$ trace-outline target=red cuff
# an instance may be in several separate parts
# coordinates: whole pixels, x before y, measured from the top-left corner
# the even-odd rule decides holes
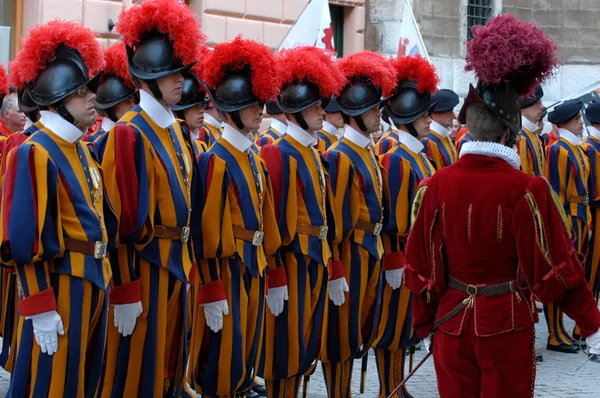
[[[111,288],[109,296],[109,305],[116,305],[136,303],[136,302],[141,301],[141,288],[142,286],[141,279],[131,282],[125,284],[120,286]]]
[[[384,255],[383,260],[383,267],[382,267],[384,271],[399,269],[404,268],[404,257],[403,252],[399,251],[397,252]]]
[[[193,285],[194,284],[197,272],[197,264],[193,263],[192,262],[192,266],[188,275],[188,283]]]
[[[268,271],[268,282],[267,284],[269,289],[287,286],[288,284],[285,268],[283,267],[277,267]]]
[[[7,267],[5,268],[4,268],[7,273],[11,273],[12,274],[16,273],[16,272],[15,268],[11,267]]]
[[[35,294],[23,299],[19,304],[19,311],[21,316],[31,316],[55,310],[57,309],[57,304],[53,289],[49,288],[45,290]]]
[[[198,294],[197,301],[200,305],[226,300],[226,295],[221,280],[217,280],[203,285],[202,286]]]
[[[345,272],[343,264],[341,260],[333,261],[330,260],[329,267],[328,266],[329,275],[329,279],[332,280],[336,280],[345,277]]]

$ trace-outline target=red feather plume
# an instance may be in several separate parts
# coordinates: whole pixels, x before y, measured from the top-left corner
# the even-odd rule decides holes
[[[405,80],[414,80],[417,84],[417,91],[423,93],[426,91],[432,93],[436,92],[439,81],[435,68],[429,61],[419,55],[414,56],[406,56],[390,60],[396,71],[398,82],[399,83]]]
[[[3,65],[0,64],[0,95],[3,94],[8,94],[9,90],[8,79],[6,72]]]
[[[128,63],[125,45],[124,41],[118,41],[104,51],[105,61],[104,76],[115,75],[121,78],[127,87],[133,88],[134,86],[128,71]]]
[[[552,76],[559,62],[556,56],[556,44],[541,29],[537,28],[535,24],[518,20],[510,13],[490,19],[486,26],[478,26],[473,28],[473,38],[467,45],[466,65],[465,70],[474,71],[480,82],[492,85],[497,85],[501,83],[510,83],[521,97],[531,96],[537,85],[542,83]]]
[[[372,82],[373,85],[381,89],[384,97],[390,96],[394,91],[397,82],[396,71],[389,60],[382,56],[381,54],[369,51],[363,51],[361,52],[347,56],[337,61],[338,66],[345,78],[344,86],[351,83],[353,80],[362,79]]]
[[[278,76],[276,66],[276,60],[273,51],[263,44],[249,39],[244,39],[239,36],[232,41],[226,43],[218,44],[209,56],[204,58],[202,64],[204,80],[213,90],[223,78],[228,71],[238,71],[249,65],[251,72],[251,80],[254,94],[262,101],[267,101],[271,99],[275,96],[279,88]]]
[[[319,88],[320,94],[324,97],[335,96],[341,91],[342,85],[345,79],[339,68],[333,60],[331,54],[322,49],[310,46],[301,46],[283,50],[278,53],[278,67],[282,88],[292,83],[307,80],[313,83]]]
[[[154,29],[168,35],[172,42],[175,56],[179,58],[183,65],[196,61],[200,48],[204,44],[206,37],[201,31],[200,24],[191,8],[177,0],[146,0],[141,3],[134,5],[120,14],[117,29],[124,41],[129,47],[134,48],[138,44],[144,33]]]
[[[22,88],[26,82],[34,81],[38,77],[40,70],[44,68],[48,62],[52,60],[56,49],[61,44],[78,51],[88,68],[90,77],[95,75],[102,70],[104,63],[102,48],[96,39],[93,32],[79,23],[72,21],[55,20],[44,24],[33,27],[24,41],[15,61],[11,65],[11,71],[16,71],[10,80],[16,88]]]
[[[203,62],[206,58],[210,56],[211,51],[206,46],[202,46],[197,57],[198,62],[190,69],[198,78],[201,84],[198,91],[205,92],[204,85],[201,83],[204,79]]]

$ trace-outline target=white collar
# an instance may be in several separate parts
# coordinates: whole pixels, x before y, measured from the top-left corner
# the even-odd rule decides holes
[[[337,128],[333,125],[330,123],[326,121],[323,121],[323,130],[330,134],[331,135],[335,135],[336,131],[337,133]]]
[[[175,118],[171,110],[172,109],[165,109],[157,100],[144,90],[139,90],[140,94],[140,101],[139,105],[158,126],[164,129],[167,128],[176,122]]]
[[[537,124],[530,121],[529,119],[522,115],[522,127],[529,131],[530,132],[535,133],[538,129],[538,128]]]
[[[216,128],[221,128],[222,124],[209,114],[208,113],[204,113],[204,122]]]
[[[558,130],[560,138],[563,138],[573,145],[578,145],[580,142],[580,138],[578,137],[570,131],[566,129],[562,128],[558,128]]]
[[[414,137],[409,133],[399,129],[398,128],[397,133],[399,138],[399,142],[403,143],[410,150],[414,153],[418,154],[424,149],[424,145],[418,139]]]
[[[346,125],[344,135],[345,139],[346,138],[353,143],[362,148],[367,148],[371,141],[370,138],[352,128],[350,125]]]
[[[600,140],[600,130],[592,126],[588,126],[587,129],[590,135],[598,140]]]
[[[309,148],[313,146],[317,143],[317,139],[306,131],[291,121],[288,125],[287,134],[289,135],[305,147]]]
[[[78,141],[84,134],[81,130],[71,123],[62,118],[59,114],[49,111],[40,111],[41,114],[44,120],[44,127],[51,131],[58,136],[64,140],[70,143],[74,143]]]
[[[499,143],[479,141],[470,141],[472,142],[467,142],[462,145],[459,157],[461,158],[465,155],[472,154],[498,158],[504,160],[511,166],[516,169],[520,169],[520,156],[516,150]]]
[[[102,117],[102,123],[101,127],[103,131],[108,132],[111,130],[111,129],[116,123],[111,120],[111,119],[106,117]]]
[[[199,138],[199,129],[197,128],[191,131],[191,138],[194,140],[198,140]]]
[[[430,128],[432,130],[439,135],[445,138],[449,136],[451,132],[449,129],[443,126],[435,121],[432,120]]]
[[[24,131],[26,130],[33,125],[33,122],[28,118],[30,117],[26,117],[26,121],[25,125],[24,125],[22,130]]]
[[[248,149],[251,147],[252,143],[248,138],[248,137],[231,126],[225,122],[223,134],[222,133],[221,139],[223,139],[230,143],[232,146],[241,152],[247,153]]]
[[[287,132],[288,126],[285,124],[274,118],[271,118],[271,122],[270,127],[272,127],[274,129],[281,135],[285,134]]]

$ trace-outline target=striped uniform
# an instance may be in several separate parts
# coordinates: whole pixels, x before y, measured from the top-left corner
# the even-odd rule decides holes
[[[83,141],[92,143],[96,141],[107,133],[101,126],[99,129],[90,134],[86,134],[82,139]]]
[[[7,372],[12,372],[16,350],[10,347],[16,347],[17,333],[19,295],[17,285],[17,278],[13,267],[3,267],[0,271],[0,309],[1,313],[0,322],[0,332],[2,336],[2,347],[0,353],[0,364]],[[12,135],[2,142],[2,148],[0,153],[7,154],[15,147],[18,146],[24,142],[34,133],[43,127],[42,123],[36,122],[23,131]],[[0,175],[4,176],[6,169],[6,162],[2,162],[1,172]]]
[[[458,155],[455,143],[449,135],[445,137],[432,129],[427,137],[422,140],[422,142],[425,147],[425,153],[434,163],[437,170],[454,164],[458,159]]]
[[[289,295],[282,313],[276,318],[267,310],[260,376],[266,380],[269,397],[297,396],[302,375],[311,373],[313,363],[319,359],[323,331],[328,302],[327,293],[328,276],[326,267],[331,257],[330,247],[327,240],[320,239],[318,232],[323,227],[329,227],[328,236],[336,236],[332,218],[328,178],[321,156],[314,147],[307,147],[294,138],[289,132],[273,144],[262,147],[260,155],[267,164],[273,186],[274,205],[282,243],[282,247],[275,260],[285,269]]]
[[[41,353],[40,347],[34,342],[32,321],[20,316],[17,333],[16,357],[7,397],[67,396],[72,397],[96,396],[101,380],[105,349],[108,308],[107,286],[112,274],[108,259],[96,259],[91,255],[65,249],[70,240],[107,243],[109,236],[103,220],[115,217],[110,206],[105,206],[101,169],[91,151],[81,142],[69,143],[48,129],[42,128],[29,138],[28,142],[13,149],[6,159],[0,228],[2,262],[15,266],[24,299],[19,306],[21,313],[28,309],[44,308],[43,312],[56,309],[62,320],[65,335],[58,335],[58,351],[52,355]]]
[[[221,138],[222,134],[222,129],[206,122],[204,122],[200,131],[199,139],[203,141],[207,146],[209,148],[217,141]]]
[[[547,160],[545,170],[545,175],[562,203],[574,234],[574,246],[579,253],[586,254],[588,246],[588,234],[592,219],[589,207],[589,197],[588,186],[590,174],[590,161],[587,157],[584,150],[578,145],[574,145],[566,139],[561,137],[556,143],[547,148]],[[565,344],[569,345],[576,340],[566,331],[563,322],[563,312],[556,306],[550,305],[545,308],[546,318],[550,325],[550,332],[555,332],[549,335],[548,344],[554,345]]]
[[[384,172],[371,149],[362,147],[345,137],[340,141],[336,142],[325,155],[328,159],[332,188],[336,204],[336,208],[343,225],[343,242],[333,249],[339,250],[349,288],[348,296],[345,303],[339,307],[330,304],[328,318],[328,326],[323,344],[323,369],[329,397],[341,397],[350,396],[351,377],[353,361],[367,354],[375,334],[376,321],[379,317],[382,288],[380,261],[383,256],[383,246],[380,234],[383,221],[383,212],[384,202],[387,197]]]
[[[183,387],[184,371],[187,360],[187,313],[186,282],[192,266],[191,253],[183,237],[183,228],[189,226],[191,207],[191,189],[197,170],[190,141],[176,122],[165,128],[160,128],[138,104],[121,119],[97,144],[105,173],[114,177],[107,181],[107,190],[119,217],[117,249],[111,253],[111,265],[113,269],[113,283],[111,296],[125,296],[119,304],[141,301],[143,309],[132,336],[122,337],[115,326],[109,326],[106,366],[101,396],[149,396],[178,395]]]
[[[460,155],[460,151],[464,143],[473,141],[473,138],[469,131],[467,130],[456,142],[457,153]]]
[[[319,142],[318,145],[318,149],[322,154],[326,151],[337,141],[337,137],[333,134],[332,134],[325,129],[322,129],[316,132],[316,134]]]
[[[381,158],[381,163],[386,171],[390,194],[390,205],[386,217],[383,236],[385,256],[383,262],[383,270],[404,268],[404,253],[406,238],[410,230],[412,207],[419,183],[434,174],[434,167],[424,152],[416,153],[403,143],[399,144]],[[375,350],[380,384],[380,397],[387,397],[404,378],[404,365],[406,348],[416,342],[416,336],[412,327],[411,294],[403,282],[399,289],[394,290],[386,283],[384,289],[382,304],[382,312],[373,346]],[[404,387],[400,393],[402,397],[412,397]]]
[[[272,256],[281,245],[272,200],[272,191],[265,165],[251,149],[244,153],[236,148],[224,137],[213,145],[208,153],[199,155],[200,174],[193,214],[193,225],[202,227],[193,230],[193,239],[196,257],[199,262],[199,277],[194,289],[198,291],[198,301],[194,306],[190,361],[186,378],[191,388],[205,397],[226,396],[248,390],[252,385],[258,366],[261,349],[265,307],[265,285],[264,270],[267,266],[268,257]],[[224,317],[223,329],[215,334],[206,326],[204,310],[199,304],[220,300],[210,300],[209,289],[221,286],[224,290],[230,313]],[[263,242],[253,244],[252,239],[258,230],[264,232]]]
[[[275,128],[271,126],[270,128],[259,134],[255,141],[255,145],[259,147],[259,148],[266,145],[273,144],[277,139],[281,138],[282,134]]]
[[[545,169],[545,152],[543,143],[540,137],[535,133],[523,128],[521,132],[521,139],[517,147],[521,161],[521,170],[527,174],[534,176],[543,176]]]
[[[590,170],[589,187],[588,191],[590,195],[592,232],[589,244],[586,262],[586,278],[590,287],[594,293],[600,292],[600,277],[598,271],[598,267],[600,263],[600,231],[597,230],[600,228],[600,170],[596,169],[600,166],[600,139],[591,134],[584,142],[582,146],[590,162]]]
[[[398,131],[390,127],[386,132],[382,134],[382,135],[376,144],[375,143],[374,152],[377,156],[381,156],[386,153],[396,145],[398,141]]]

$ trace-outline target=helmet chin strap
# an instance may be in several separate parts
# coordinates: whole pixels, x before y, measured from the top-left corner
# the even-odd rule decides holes
[[[418,139],[418,133],[414,126],[412,122],[405,125],[409,133],[414,137]]]
[[[357,115],[359,116],[354,116],[353,118],[362,132],[366,133],[367,132],[367,128],[362,117],[362,115]]]
[[[34,123],[38,122],[39,121],[38,112],[39,111],[36,110],[26,113],[26,116]]]
[[[115,111],[115,107],[110,107],[112,108],[109,108],[104,111],[109,119],[115,123],[119,120],[118,119],[116,116]]]
[[[159,88],[156,79],[147,79],[149,80],[145,80],[150,90],[156,99],[160,101],[163,97],[162,93]]]
[[[62,101],[61,101],[53,106],[55,107],[57,113],[64,119],[70,123],[76,126],[77,126],[74,118],[70,112],[68,111],[66,107]]]
[[[244,125],[240,118],[239,111],[234,111],[229,113],[230,117],[231,115],[232,120],[238,129],[242,130],[244,129]]]
[[[293,114],[300,127],[305,130],[308,131],[309,127],[303,116],[301,112],[298,112]]]

